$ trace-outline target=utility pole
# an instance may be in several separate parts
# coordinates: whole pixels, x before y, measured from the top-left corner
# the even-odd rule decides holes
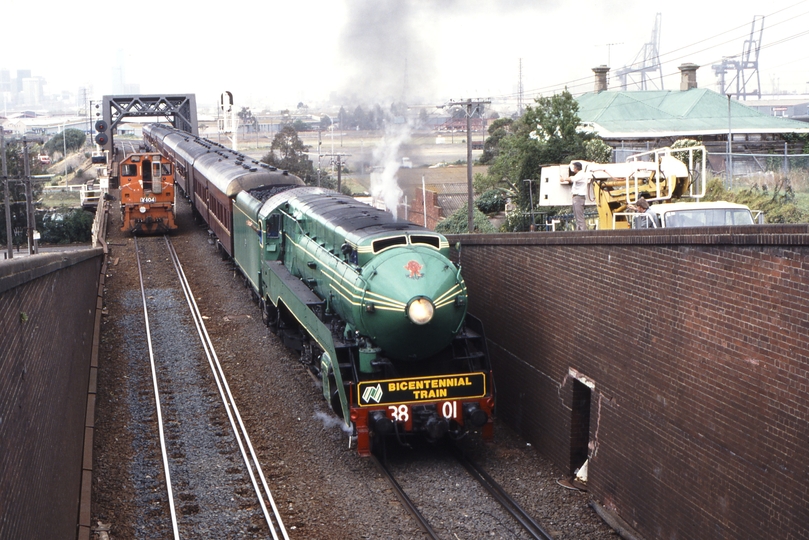
[[[341,193],[341,182],[342,162],[342,158],[351,155],[344,153],[330,153],[328,154],[324,154],[325,156],[334,158],[335,156],[337,159],[337,191]],[[332,158],[332,162],[334,161]]]
[[[518,95],[518,100],[517,111],[518,117],[521,117],[523,112],[523,91],[522,68],[522,57],[519,60],[519,72]]]
[[[0,125],[0,151],[2,151],[2,172],[4,183],[5,207],[5,217],[7,236],[7,259],[13,259],[13,238],[11,226],[10,198],[6,151],[4,136],[4,129]]]
[[[321,157],[322,145],[321,132],[321,128],[319,125],[318,130],[318,158],[317,181],[317,187],[321,187]]]
[[[472,152],[471,129],[471,118],[474,112],[478,111],[482,105],[490,104],[491,100],[479,100],[466,99],[468,100],[455,101],[451,100],[443,105],[439,105],[438,108],[451,107],[464,107],[466,118],[467,138],[466,136],[467,150],[467,186],[468,192],[467,196],[468,214],[468,231],[470,234],[474,232],[474,198],[472,178]]]
[[[27,233],[28,241],[28,246],[29,256],[36,253],[34,237],[35,219],[33,211],[31,182],[29,158],[27,141],[24,136],[23,141],[24,171],[24,181],[26,200]]]

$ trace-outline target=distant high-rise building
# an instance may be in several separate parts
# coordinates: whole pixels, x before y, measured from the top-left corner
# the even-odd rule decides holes
[[[16,79],[14,79],[14,85],[12,91],[18,93],[23,91],[23,80],[33,77],[31,70],[22,70],[18,69],[16,72]]]
[[[116,60],[115,64],[112,68],[112,79],[111,83],[112,93],[115,95],[121,95],[125,93],[126,78],[125,75],[125,57],[123,49],[118,49],[116,53]]]
[[[0,92],[10,93],[12,91],[10,71],[7,69],[0,69]]]

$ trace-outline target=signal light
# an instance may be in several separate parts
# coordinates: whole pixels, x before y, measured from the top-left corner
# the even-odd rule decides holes
[[[98,133],[95,137],[95,142],[99,145],[103,146],[107,144],[109,140],[108,134],[104,133]]]
[[[95,124],[95,130],[99,132],[103,132],[107,131],[108,127],[106,121],[102,120],[98,120]]]

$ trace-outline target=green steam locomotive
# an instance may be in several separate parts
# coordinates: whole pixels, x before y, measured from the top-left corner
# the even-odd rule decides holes
[[[461,436],[470,431],[480,431],[485,440],[493,436],[494,385],[482,325],[467,312],[467,291],[459,268],[450,259],[450,248],[445,237],[339,193],[315,187],[265,186],[239,192],[233,204],[233,257],[259,299],[263,319],[287,346],[300,352],[300,359],[322,383],[323,395],[351,433],[360,455],[369,455],[374,444],[393,434],[400,440],[417,433],[432,439]]]

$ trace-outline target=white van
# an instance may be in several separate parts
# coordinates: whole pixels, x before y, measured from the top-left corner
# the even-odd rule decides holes
[[[659,228],[751,225],[757,223],[763,223],[763,217],[760,213],[754,218],[753,212],[745,205],[721,201],[713,202],[683,202],[663,204],[652,204],[644,213],[621,213],[628,216],[632,228]]]

